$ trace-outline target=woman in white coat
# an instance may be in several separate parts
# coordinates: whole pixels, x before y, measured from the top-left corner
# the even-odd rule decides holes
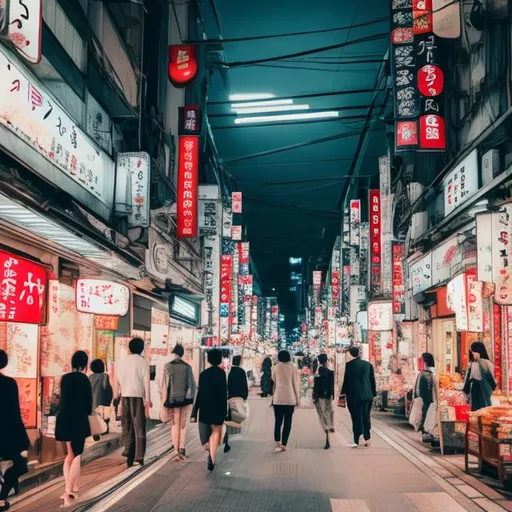
[[[286,450],[287,445],[291,430],[294,411],[296,406],[300,405],[300,378],[296,367],[291,361],[291,356],[288,351],[284,350],[279,352],[278,359],[278,363],[272,370],[272,378],[274,383],[273,404],[275,419],[274,438],[276,445],[276,452],[282,452]]]

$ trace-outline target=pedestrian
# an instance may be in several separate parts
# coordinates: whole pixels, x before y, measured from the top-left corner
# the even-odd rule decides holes
[[[334,413],[332,403],[334,396],[334,372],[327,367],[327,354],[319,354],[318,359],[320,366],[318,370],[318,374],[315,378],[314,382],[313,397],[318,416],[322,429],[326,435],[326,440],[324,449],[330,449],[330,443],[329,434],[334,432]]]
[[[272,377],[274,383],[273,404],[275,419],[274,434],[274,438],[276,446],[275,451],[282,452],[286,450],[292,426],[292,420],[295,408],[300,405],[301,392],[299,371],[291,361],[290,353],[286,350],[281,350],[278,355],[278,364],[273,368]]]
[[[489,359],[486,347],[482,341],[472,342],[469,356],[470,362],[466,373],[464,385],[464,390],[470,399],[472,412],[483,408],[491,406],[491,396],[497,385],[494,375],[494,365]]]
[[[263,360],[261,369],[262,371],[261,384],[260,382],[261,388],[261,392],[260,396],[265,398],[271,395],[273,386],[272,383],[272,359],[268,356]]]
[[[434,401],[434,390],[435,384],[434,380],[435,370],[435,361],[433,355],[427,352],[422,354],[421,359],[422,365],[423,367],[418,376],[416,381],[414,393],[414,398],[422,398],[422,415],[420,423],[418,426],[418,431],[424,434],[424,426],[428,410],[430,406]]]
[[[179,460],[185,462],[187,458],[185,446],[187,426],[190,420],[196,389],[196,384],[191,366],[183,360],[184,353],[184,349],[182,345],[178,344],[173,348],[174,359],[165,365],[163,374],[161,394],[162,404],[161,418],[163,422],[169,422],[171,425],[171,434],[173,446],[178,453]]]
[[[342,387],[341,394],[346,396],[347,405],[352,418],[353,432],[355,447],[359,446],[360,438],[363,434],[366,448],[371,445],[371,411],[374,397],[376,396],[376,386],[374,370],[373,366],[369,362],[361,360],[359,347],[351,346],[349,352],[353,359],[346,364],[344,379]]]
[[[93,401],[91,383],[85,374],[88,364],[88,354],[83,351],[76,351],[72,357],[71,362],[72,371],[64,375],[61,380],[61,396],[59,409],[56,417],[55,440],[66,443],[67,454],[63,467],[63,472],[65,483],[65,492],[61,497],[64,501],[64,507],[71,506],[75,503],[78,497],[78,483],[80,475],[81,457],[84,450],[85,441],[91,434],[89,418],[93,410]]]
[[[198,421],[199,434],[201,443],[209,453],[207,467],[209,471],[213,471],[215,467],[216,453],[222,438],[222,428],[227,415],[227,381],[225,372],[220,367],[222,360],[222,352],[216,348],[209,351],[207,356],[208,362],[211,366],[200,374],[197,396],[192,413],[192,422]]]
[[[3,476],[4,481],[0,493],[0,512],[7,511],[10,507],[8,500],[9,494],[12,489],[17,489],[18,483],[18,478],[28,471],[27,461],[30,442],[21,416],[18,387],[15,380],[3,374],[2,370],[8,366],[8,357],[6,351],[0,350],[0,412],[2,416],[0,423],[0,458],[6,469]]]
[[[94,359],[89,366],[92,373],[89,378],[91,383],[93,399],[93,411],[97,412],[103,419],[107,425],[106,435],[109,433],[110,416],[106,414],[104,409],[111,407],[113,396],[113,391],[109,377],[105,372],[105,363],[100,359]]]
[[[143,465],[146,448],[146,420],[149,416],[149,411],[152,406],[150,395],[150,371],[148,362],[142,355],[144,348],[144,340],[135,336],[129,343],[130,354],[119,362],[116,370],[117,380],[117,399],[121,399],[122,417],[122,426],[124,441],[124,449],[123,456],[127,458],[127,464],[130,468],[133,464]]]
[[[240,366],[242,358],[239,354],[233,357],[232,362],[231,369],[228,376],[228,400],[239,399],[246,401],[249,393],[246,371]],[[224,437],[224,453],[228,453],[231,449],[229,443],[229,435],[238,432],[231,427],[227,427],[225,436]]]

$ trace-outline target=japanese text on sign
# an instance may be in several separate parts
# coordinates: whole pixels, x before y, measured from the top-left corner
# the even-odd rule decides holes
[[[181,136],[179,139],[179,166],[178,185],[177,208],[177,219],[178,229],[177,234],[179,238],[193,238],[197,236],[198,224],[197,216],[198,202],[197,196],[198,190],[198,166],[199,144],[199,137],[195,136]]]
[[[78,279],[76,286],[76,307],[79,312],[94,314],[114,316],[124,316],[128,312],[130,292],[127,286],[117,283],[103,280],[91,279]]]

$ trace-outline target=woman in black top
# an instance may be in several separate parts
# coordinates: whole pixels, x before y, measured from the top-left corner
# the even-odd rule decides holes
[[[0,497],[0,511],[4,511],[8,510],[10,506],[7,499],[12,488],[17,486],[18,478],[22,475],[27,472],[27,462],[29,443],[29,439],[21,417],[18,388],[17,384],[15,380],[4,375],[0,371],[0,409],[2,417],[0,424],[0,459],[12,462],[12,466],[5,472],[3,485],[1,486]],[[8,357],[5,351],[0,350],[0,370],[2,370],[8,365]]]
[[[329,433],[334,433],[334,413],[332,405],[332,401],[334,398],[334,372],[327,368],[327,354],[320,354],[318,357],[319,366],[318,374],[315,378],[314,382],[313,397],[320,423],[322,428],[326,435],[326,441],[324,449],[330,449]]]
[[[271,375],[272,375],[272,360],[270,357],[266,357],[263,361],[261,366],[262,374],[260,386],[261,386],[261,397],[267,397],[270,395],[272,395],[273,387]]]
[[[83,452],[86,438],[90,436],[89,417],[92,413],[93,402],[91,384],[85,373],[88,362],[88,355],[82,351],[77,351],[73,356],[71,362],[72,372],[64,375],[61,381],[61,400],[59,410],[57,414],[55,436],[56,440],[66,442],[67,454],[63,468],[63,472],[66,485],[65,492],[62,497],[65,506],[70,506],[76,501],[78,490],[78,481],[80,474],[81,455]]]
[[[239,355],[235,355],[232,360],[232,366],[228,378],[228,400],[234,398],[240,398],[245,401],[248,397],[249,392],[246,372],[240,366],[242,357]],[[228,453],[231,449],[229,443],[229,434],[233,434],[238,431],[228,426],[224,438],[224,453]]]
[[[221,441],[222,433],[222,429],[227,413],[227,390],[226,375],[223,369],[219,368],[222,362],[222,352],[216,348],[208,352],[208,361],[211,367],[203,371],[199,377],[199,385],[195,403],[191,416],[192,421],[196,421],[199,415],[199,432],[201,444],[209,450],[208,465],[208,471],[214,471],[216,453]]]

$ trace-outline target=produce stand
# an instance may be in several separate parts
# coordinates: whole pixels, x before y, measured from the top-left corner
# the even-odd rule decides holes
[[[499,480],[503,485],[512,479],[512,405],[505,403],[498,406],[492,406],[469,414],[466,431],[465,471],[469,473],[469,456],[475,456],[478,461],[478,470],[481,474],[485,466],[491,467],[497,472]]]

